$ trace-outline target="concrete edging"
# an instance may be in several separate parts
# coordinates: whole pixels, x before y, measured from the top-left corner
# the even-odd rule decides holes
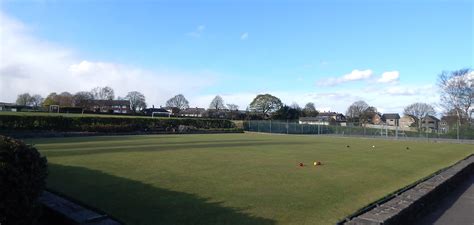
[[[43,206],[46,216],[49,220],[55,224],[72,225],[122,225],[124,224],[117,221],[104,213],[98,212],[80,205],[76,203],[65,198],[48,191],[44,191],[39,200]]]
[[[452,190],[470,174],[474,173],[474,154],[471,155],[450,167],[439,172],[425,180],[409,188],[396,193],[394,197],[383,203],[377,204],[371,209],[343,222],[337,224],[358,225],[373,225],[382,224],[386,225],[399,224],[412,224],[436,205],[433,204],[441,197]]]

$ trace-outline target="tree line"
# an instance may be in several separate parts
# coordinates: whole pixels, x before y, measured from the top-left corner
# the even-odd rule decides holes
[[[474,98],[474,72],[470,69],[463,69],[454,71],[444,71],[438,75],[438,81],[437,85],[440,91],[440,104],[445,110],[445,115],[455,117],[459,125],[470,124],[472,119]],[[58,105],[62,107],[77,107],[88,108],[93,104],[93,100],[115,100],[115,95],[114,90],[110,87],[96,87],[89,91],[81,91],[74,94],[67,92],[63,92],[59,94],[52,92],[44,99],[39,95],[30,95],[29,93],[19,94],[16,103],[20,105],[30,106],[37,109],[41,106],[47,107],[51,105]],[[302,108],[296,102],[290,105],[286,105],[277,97],[270,94],[259,94],[252,101],[246,110],[248,113],[247,118],[252,119],[263,119],[294,120],[300,117],[314,117],[319,114],[314,103],[309,102]],[[349,122],[353,122],[361,124],[368,123],[373,116],[378,113],[377,108],[369,105],[363,101],[357,101],[349,106],[345,114]],[[433,105],[421,102],[417,102],[409,105],[404,108],[404,114],[411,116],[416,119],[418,128],[421,128],[421,119],[427,116],[434,116],[436,112]],[[116,100],[126,100],[130,102],[130,109],[134,112],[139,112],[146,108],[146,100],[144,95],[137,91],[131,91],[124,97],[117,97]],[[208,111],[217,112],[226,111],[235,112],[239,110],[238,104],[225,104],[224,99],[218,95],[209,103]],[[174,114],[190,108],[189,102],[182,94],[178,94],[166,101],[166,107],[174,109]]]

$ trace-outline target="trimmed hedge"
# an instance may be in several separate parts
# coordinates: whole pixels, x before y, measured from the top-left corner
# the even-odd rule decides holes
[[[40,217],[41,209],[38,199],[45,187],[47,172],[47,161],[45,157],[40,156],[39,152],[34,147],[27,145],[21,141],[10,138],[4,136],[0,136],[0,224],[5,225],[29,225],[36,224],[37,219]]]
[[[155,119],[157,118],[138,118],[116,117],[74,117],[52,116],[39,116],[33,115],[29,116],[19,115],[0,115],[0,130],[19,131],[65,131],[88,132],[115,132],[113,133],[143,131],[148,132],[152,131],[163,132],[177,131],[180,126],[187,126],[196,129],[228,129],[235,128],[235,124],[228,120],[205,119],[177,118]]]

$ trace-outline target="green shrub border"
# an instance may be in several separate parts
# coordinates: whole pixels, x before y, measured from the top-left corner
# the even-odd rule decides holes
[[[229,120],[211,119],[179,118],[168,118],[164,119],[156,118],[138,118],[116,117],[75,117],[53,116],[45,116],[33,115],[29,116],[21,115],[0,115],[0,130],[17,131],[42,131],[83,132],[115,132],[113,133],[142,131],[147,132],[176,132],[180,126],[186,126],[196,130],[209,129],[215,129],[219,130],[224,129],[232,129],[236,128],[234,123]]]

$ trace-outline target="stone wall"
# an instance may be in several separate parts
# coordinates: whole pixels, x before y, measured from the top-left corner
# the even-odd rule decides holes
[[[455,189],[458,184],[462,182],[465,178],[474,173],[474,155],[470,155],[469,157],[442,171],[409,189],[395,194],[396,196],[383,204],[377,205],[370,210],[355,217],[350,220],[343,223],[349,225],[371,225],[382,224],[386,225],[399,224],[412,224],[418,219],[435,207],[434,203],[444,195]]]

